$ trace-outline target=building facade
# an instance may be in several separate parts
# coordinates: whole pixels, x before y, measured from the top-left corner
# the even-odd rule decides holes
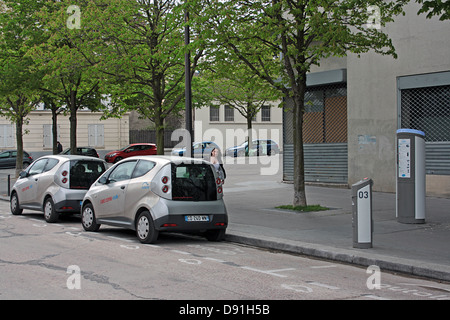
[[[129,139],[129,123],[128,114],[124,114],[121,118],[113,118],[102,120],[102,113],[86,111],[79,111],[77,114],[77,145],[93,147],[98,151],[107,150],[114,150],[127,146]],[[32,153],[36,152],[51,153],[53,148],[52,143],[52,122],[51,111],[41,110],[30,111],[28,124],[24,124],[23,146],[25,150]],[[16,149],[16,142],[15,125],[4,117],[0,117],[0,150],[11,149]],[[58,115],[57,121],[58,125],[58,139],[64,148],[70,148],[70,127],[69,116]]]
[[[211,140],[217,143],[222,150],[241,144],[246,141],[248,132],[246,119],[237,109],[224,105],[213,105],[194,110],[194,141],[202,141]],[[283,112],[280,106],[280,101],[266,103],[260,110],[256,116],[252,121],[252,139],[273,139],[278,145],[282,151],[283,145],[282,130]]]
[[[426,182],[428,195],[450,197],[450,21],[440,21],[437,17],[427,20],[424,14],[416,15],[421,5],[411,2],[405,9],[405,16],[398,16],[394,22],[386,26],[384,31],[390,35],[398,55],[398,59],[369,52],[358,57],[352,53],[343,58],[330,58],[321,62],[321,67],[313,67],[308,77],[308,89],[306,100],[311,102],[307,105],[304,121],[306,181],[343,184],[348,186],[368,176],[374,180],[373,189],[377,191],[396,192],[396,133],[397,129],[408,128],[424,131],[426,144]],[[291,177],[293,170],[290,155],[289,117],[285,111],[284,134],[284,179],[288,181]],[[340,131],[337,127],[346,127],[346,134]],[[317,128],[311,133],[305,133],[308,129]]]

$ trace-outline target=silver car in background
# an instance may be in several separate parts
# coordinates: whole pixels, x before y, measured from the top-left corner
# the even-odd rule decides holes
[[[12,188],[10,199],[10,206],[12,214],[17,215],[22,214],[23,209],[27,209],[39,211],[43,211],[45,220],[50,223],[58,220],[60,214],[65,213],[80,213],[82,200],[92,183],[98,179],[98,177],[106,171],[106,163],[102,160],[87,156],[67,155],[50,155],[39,158],[23,171],[19,175],[18,179]]]
[[[223,240],[228,223],[227,211],[222,196],[223,181],[219,177],[212,164],[204,160],[184,157],[152,156],[137,156],[120,161],[109,169],[93,184],[83,200],[82,209],[82,226],[87,231],[97,231],[102,224],[122,227],[135,230],[138,238],[143,243],[155,243],[160,232],[193,232],[200,233],[213,242]]]

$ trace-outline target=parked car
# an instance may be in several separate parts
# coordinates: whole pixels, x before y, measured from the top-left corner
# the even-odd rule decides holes
[[[105,161],[109,163],[115,163],[123,159],[134,156],[151,155],[157,155],[157,148],[156,144],[150,143],[134,143],[136,144],[131,144],[119,150],[110,152],[105,155]]]
[[[7,150],[0,153],[0,168],[15,168],[16,166],[17,150]],[[29,153],[25,151],[23,151],[23,168],[25,168],[29,166],[33,161],[33,159]]]
[[[17,215],[22,214],[23,209],[35,210],[44,212],[44,217],[47,222],[56,222],[60,214],[65,213],[80,213],[81,209],[81,202],[92,183],[97,180],[100,175],[106,171],[106,163],[102,160],[87,156],[69,155],[50,155],[39,158],[34,162],[25,170],[21,172],[11,191],[10,206],[12,214]]]
[[[210,156],[213,149],[216,148],[220,150],[219,146],[214,142],[212,141],[203,141],[201,142],[194,142],[193,145],[193,156],[196,157],[205,158],[209,159],[209,155]],[[186,147],[182,148],[173,149],[171,153],[174,156],[184,156],[186,153]]]
[[[228,148],[225,153],[228,156],[236,157],[245,155],[248,150],[249,153],[249,155],[274,155],[279,153],[279,147],[277,143],[273,140],[269,139],[256,139],[252,140],[252,144],[249,151],[248,148],[248,142],[246,141],[240,145]]]
[[[144,156],[125,159],[109,168],[91,187],[84,197],[82,208],[82,226],[87,231],[97,231],[101,224],[124,227],[135,231],[140,243],[154,243],[157,239],[160,232],[199,232],[212,241],[223,240],[228,223],[227,211],[222,196],[222,182],[211,163],[204,160],[184,157],[154,156]]]
[[[77,147],[77,153],[75,154],[80,155],[89,156],[99,158],[99,156],[95,148],[87,147]],[[63,151],[59,154],[63,154],[67,155],[71,154],[71,150],[72,149],[68,148]]]

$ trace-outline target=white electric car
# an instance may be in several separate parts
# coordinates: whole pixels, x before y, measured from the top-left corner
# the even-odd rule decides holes
[[[102,160],[87,156],[67,155],[50,155],[39,158],[23,171],[20,174],[11,191],[10,202],[10,206],[12,214],[17,215],[22,214],[23,209],[43,211],[45,220],[50,223],[58,220],[60,214],[67,213],[80,213],[82,200],[91,185],[100,175],[106,171],[106,162]]]
[[[160,232],[197,232],[203,234],[208,240],[217,241],[223,240],[228,223],[228,218],[222,191],[223,184],[212,164],[204,160],[184,157],[149,156],[137,156],[120,161],[105,172],[91,187],[84,197],[82,208],[82,226],[87,231],[97,231],[102,224],[122,227],[135,230],[138,238],[143,243],[154,243],[157,239]]]

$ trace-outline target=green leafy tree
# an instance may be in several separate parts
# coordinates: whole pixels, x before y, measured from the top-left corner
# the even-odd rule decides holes
[[[39,6],[37,1],[28,0],[12,1],[6,0],[0,2],[0,105],[1,114],[11,120],[15,125],[16,130],[15,134],[16,138],[17,153],[16,168],[16,177],[23,167],[23,133],[24,135],[23,125],[28,122],[28,114],[33,110],[40,99],[38,88],[40,84],[41,74],[31,71],[34,61],[30,58],[26,56],[27,48],[40,40],[39,31],[37,27],[32,19],[32,15]]]
[[[419,10],[418,14],[423,13],[427,13],[426,17],[430,19],[434,16],[440,16],[438,19],[442,21],[450,19],[450,1],[448,0],[417,0],[418,3],[423,4],[422,8]]]
[[[402,12],[402,6],[408,1],[356,0],[321,0],[317,1],[297,0],[252,0],[247,1],[231,0],[227,1],[208,1],[209,13],[204,15],[201,21],[209,27],[209,36],[216,41],[217,45],[225,46],[233,55],[247,65],[249,70],[282,92],[285,97],[293,100],[294,167],[294,196],[293,205],[307,205],[305,189],[303,144],[302,131],[307,73],[313,65],[319,65],[321,60],[331,56],[344,56],[350,53],[360,54],[370,51],[385,55],[396,56],[392,41],[383,31],[385,24],[392,21],[394,17]],[[267,58],[269,52],[271,58]]]
[[[200,57],[204,54],[202,50],[195,50],[194,44],[187,48],[184,44],[184,7],[178,1],[142,0],[133,1],[123,0],[112,0],[103,2],[99,1],[91,6],[84,17],[89,21],[90,30],[89,37],[96,55],[86,56],[88,62],[100,69],[107,78],[107,87],[112,99],[119,107],[138,111],[141,117],[153,121],[157,134],[158,154],[164,154],[164,134],[165,120],[168,115],[179,113],[182,109],[185,95],[184,85],[185,73],[184,55],[187,49],[196,51],[191,60],[191,80]]]
[[[35,63],[35,72],[45,72],[40,89],[49,97],[60,102],[64,107],[64,113],[69,114],[70,128],[70,148],[72,154],[76,154],[77,140],[77,113],[82,107],[95,111],[101,109],[101,86],[102,80],[96,68],[86,61],[86,55],[94,55],[91,44],[88,40],[88,35],[91,31],[82,14],[89,9],[89,1],[77,1],[78,5],[74,5],[74,1],[65,0],[57,1],[40,1],[44,4],[37,10],[33,18],[39,26],[42,34],[46,37],[44,41],[33,47],[28,53]]]

